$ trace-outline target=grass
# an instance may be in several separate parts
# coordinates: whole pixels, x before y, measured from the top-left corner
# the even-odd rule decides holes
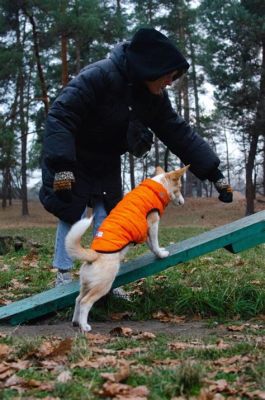
[[[131,311],[136,319],[150,319],[158,309],[176,314],[197,315],[204,317],[215,317],[221,320],[238,316],[242,318],[249,318],[265,312],[265,292],[264,288],[265,278],[264,264],[265,246],[261,245],[237,255],[232,255],[223,249],[168,269],[159,275],[150,277],[132,284],[126,285],[125,289],[134,292],[138,290],[142,294],[134,294],[131,304],[113,299],[106,304],[104,310],[94,310],[94,318],[101,320],[109,313],[113,311]],[[0,257],[0,285],[2,302],[16,300],[40,292],[53,286],[55,272],[51,267],[53,250],[54,228],[31,228],[30,229],[16,230],[16,234],[24,237],[29,240],[38,240],[40,247],[33,251],[26,248],[17,252],[14,251]],[[160,231],[160,240],[162,247],[202,232],[201,228],[168,228],[162,227]],[[140,245],[129,251],[128,260],[140,255],[147,251],[146,245]],[[58,314],[60,318],[70,318],[72,310]],[[77,263],[74,269],[74,274],[78,277],[79,264]],[[90,232],[84,239],[84,243],[88,243],[91,238]],[[7,229],[4,233],[9,234],[14,231]]]
[[[115,397],[104,393],[104,379],[100,374],[117,372],[129,363],[130,373],[122,382],[131,389],[143,385],[148,388],[151,400],[170,399],[180,396],[184,398],[198,397],[203,388],[211,393],[201,398],[212,398],[216,393],[239,398],[260,398],[250,394],[256,390],[265,391],[265,354],[264,337],[265,327],[255,325],[251,318],[255,318],[260,323],[259,316],[265,313],[265,275],[264,266],[265,246],[261,245],[237,255],[232,255],[223,249],[168,269],[162,273],[125,286],[126,290],[135,292],[130,303],[112,298],[102,307],[95,307],[91,317],[95,320],[106,320],[112,312],[131,311],[133,320],[150,319],[158,310],[176,315],[208,319],[210,327],[223,323],[225,335],[222,339],[228,346],[223,348],[216,346],[221,337],[214,335],[203,338],[172,337],[166,334],[157,334],[153,340],[145,340],[134,335],[130,337],[108,337],[102,342],[93,341],[93,336],[77,334],[73,339],[70,351],[53,358],[46,356],[42,359],[38,354],[42,344],[46,341],[50,341],[52,345],[59,338],[37,337],[33,339],[0,335],[0,349],[3,344],[10,346],[10,352],[2,357],[0,361],[0,399],[11,400],[18,398],[25,399],[52,398],[70,400],[110,398]],[[16,229],[15,235],[23,236],[29,240],[37,240],[40,246],[34,249],[26,248],[17,252],[13,251],[0,257],[0,299],[2,304],[7,300],[12,301],[40,292],[53,286],[55,274],[51,267],[55,231],[51,228]],[[161,227],[160,232],[160,241],[162,246],[196,235],[204,230],[197,228],[169,228]],[[28,368],[12,372],[23,381],[23,386],[5,387],[1,385],[5,380],[1,376],[1,370],[19,360],[28,361]],[[72,308],[53,315],[53,322],[60,320],[71,320]],[[127,258],[133,258],[147,251],[146,245],[141,245],[131,250]],[[230,333],[225,330],[228,324],[239,325],[244,324],[244,331]],[[58,378],[63,371],[70,371],[70,379],[64,382]],[[226,382],[226,389],[213,389],[216,381]],[[85,360],[95,362],[95,366],[75,366]],[[183,346],[177,349],[169,344],[181,341]],[[115,362],[102,364],[102,357],[107,360],[111,356]],[[4,230],[2,234],[12,234],[15,230]],[[83,242],[89,242],[92,235],[88,234]],[[73,270],[78,277],[78,263]],[[184,343],[196,345],[186,347]],[[127,355],[121,355],[126,349]]]
[[[185,347],[177,350],[169,344],[174,342],[192,343],[192,339],[182,338],[159,334],[152,340],[147,341],[136,337],[110,337],[101,344],[79,334],[74,337],[70,352],[52,360],[47,357],[40,359],[37,355],[42,343],[46,340],[57,340],[42,337],[30,338],[19,338],[11,336],[0,336],[0,344],[7,344],[12,350],[11,355],[3,356],[0,362],[5,367],[15,361],[26,360],[30,363],[26,369],[13,372],[22,380],[24,386],[17,391],[16,387],[1,387],[2,380],[0,375],[0,399],[7,400],[20,399],[62,398],[66,400],[112,398],[102,392],[104,381],[100,373],[117,372],[126,363],[130,364],[130,375],[122,382],[130,387],[146,386],[150,392],[149,398],[153,400],[170,399],[180,396],[187,398],[198,396],[203,387],[212,391],[208,398],[212,398],[219,389],[209,389],[215,381],[225,381],[228,385],[224,393],[245,398],[254,397],[248,393],[258,390],[265,391],[265,364],[264,327],[256,327],[251,318],[258,319],[260,314],[265,314],[265,297],[264,244],[254,248],[236,255],[220,250],[168,269],[160,274],[126,285],[125,289],[134,293],[132,302],[111,299],[102,306],[95,307],[92,314],[93,320],[105,320],[114,312],[130,311],[134,320],[149,319],[159,310],[177,315],[184,315],[188,318],[195,317],[206,318],[210,326],[222,323],[226,326],[230,324],[241,325],[246,320],[244,332],[234,332],[225,336],[226,348],[219,348],[216,344],[220,338],[213,335],[200,340],[196,339],[197,346]],[[38,241],[39,247],[23,249],[17,252],[13,251],[0,257],[0,274],[1,304],[7,300],[13,301],[47,289],[53,286],[55,274],[51,267],[55,231],[51,228],[33,228],[29,229],[17,229],[15,234],[30,240]],[[202,228],[162,228],[160,230],[160,241],[163,246],[202,233]],[[60,320],[70,320],[72,316],[72,308],[53,315],[53,322]],[[128,258],[133,258],[147,252],[147,247],[143,245],[134,248],[128,253]],[[99,357],[108,356],[109,352],[115,360],[114,364],[100,365]],[[93,360],[99,367],[74,366],[84,360]],[[59,374],[64,371],[71,371],[70,379],[65,382],[58,381]],[[125,356],[121,356],[121,351],[131,349],[138,349]],[[77,278],[79,265],[77,263],[73,271]],[[2,234],[13,234],[15,230],[4,230]],[[36,383],[51,385],[40,389]],[[91,233],[84,238],[85,243],[90,241]],[[48,366],[50,361],[56,363]]]
[[[11,365],[14,360],[22,359],[30,364],[27,369],[16,372],[16,376],[23,379],[23,389],[20,394],[22,399],[48,397],[70,399],[99,399],[103,397],[99,393],[105,381],[100,374],[116,372],[124,368],[125,364],[129,365],[129,373],[122,382],[132,388],[142,385],[147,387],[151,394],[150,399],[171,399],[175,396],[183,396],[187,398],[191,396],[198,396],[202,388],[207,388],[207,383],[225,380],[229,388],[226,393],[230,390],[235,394],[241,394],[245,391],[245,398],[249,397],[246,393],[256,390],[264,390],[264,362],[265,350],[263,346],[259,348],[253,339],[246,345],[243,341],[235,344],[231,339],[226,338],[227,349],[217,349],[209,351],[208,346],[216,342],[216,338],[209,338],[198,341],[198,348],[191,350],[183,349],[177,350],[171,349],[170,344],[176,340],[170,336],[159,334],[155,339],[148,341],[136,338],[124,338],[108,337],[104,343],[98,344],[93,343],[93,336],[83,336],[77,335],[73,340],[70,353],[58,355],[51,360],[48,356],[41,358],[38,352],[42,342],[47,342],[47,338],[39,338],[29,345],[28,339],[12,337],[0,338],[0,345],[7,342],[12,350],[12,357],[7,355],[4,366]],[[17,391],[10,388],[5,388],[1,391],[0,398],[4,400],[17,399]],[[70,371],[70,378],[65,382],[60,382],[58,378],[63,371]],[[121,351],[127,351],[136,347],[139,351],[122,356]],[[96,365],[89,367],[81,364],[84,360],[93,361]],[[108,353],[111,349],[111,361],[108,365]],[[39,389],[38,385],[46,384],[46,388]],[[101,361],[105,354],[105,364]],[[182,338],[183,342],[189,344],[186,339]],[[55,339],[49,338],[51,343]]]

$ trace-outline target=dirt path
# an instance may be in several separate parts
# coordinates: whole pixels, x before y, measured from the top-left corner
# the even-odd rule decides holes
[[[225,332],[224,328],[221,326],[210,328],[207,322],[198,321],[194,321],[177,324],[169,323],[164,323],[153,320],[146,321],[137,321],[99,322],[91,323],[94,334],[98,333],[103,334],[108,334],[113,329],[119,327],[127,327],[132,329],[134,333],[147,332],[158,333],[162,333],[173,336],[192,339],[193,338],[204,338],[212,335],[219,336],[224,336]],[[79,329],[73,327],[69,321],[52,324],[24,325],[19,326],[0,325],[0,334],[7,334],[13,336],[33,337],[38,336],[48,336],[73,337],[79,334]]]

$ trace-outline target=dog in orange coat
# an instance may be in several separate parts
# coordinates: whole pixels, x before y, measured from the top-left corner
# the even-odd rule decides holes
[[[158,235],[159,220],[164,210],[170,201],[177,205],[183,205],[184,201],[181,191],[181,177],[190,166],[166,173],[159,166],[156,171],[156,176],[151,179],[147,179],[124,197],[105,219],[99,228],[95,237],[92,242],[90,249],[86,249],[81,246],[81,238],[92,222],[93,217],[83,219],[73,225],[66,238],[66,249],[72,258],[84,261],[80,273],[80,293],[76,300],[75,310],[72,321],[74,325],[79,325],[82,331],[91,331],[91,326],[87,323],[89,311],[95,302],[108,293],[118,272],[120,264],[129,248],[130,244],[142,243],[146,241],[151,251],[159,258],[165,258],[170,254],[167,250],[159,246]]]

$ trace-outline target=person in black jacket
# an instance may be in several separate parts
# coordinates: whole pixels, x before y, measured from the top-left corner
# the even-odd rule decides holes
[[[214,183],[221,201],[232,202],[232,191],[219,168],[220,160],[210,147],[173,109],[165,87],[189,70],[188,62],[172,42],[160,32],[152,28],[142,28],[136,32],[131,41],[118,44],[107,59],[100,60],[86,67],[64,88],[51,107],[47,117],[43,147],[43,165],[42,170],[43,184],[40,191],[40,199],[45,209],[59,218],[56,240],[53,266],[58,269],[57,284],[68,282],[71,278],[69,272],[72,266],[72,261],[66,253],[64,245],[65,237],[73,223],[80,219],[88,206],[93,208],[94,216],[94,233],[105,217],[122,198],[121,169],[120,157],[128,150],[136,155],[141,154],[141,144],[145,148],[145,141],[151,129],[160,140],[185,164],[190,164],[190,170],[201,180],[207,179]]]

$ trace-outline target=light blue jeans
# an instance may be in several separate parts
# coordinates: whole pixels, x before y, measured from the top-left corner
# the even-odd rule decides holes
[[[55,247],[53,263],[53,267],[58,269],[67,271],[71,269],[73,265],[73,261],[68,255],[65,248],[65,239],[72,225],[61,220],[59,220],[57,227],[56,237],[55,242]],[[94,237],[97,230],[107,215],[104,205],[102,200],[100,200],[95,203],[93,210],[94,219],[93,220],[93,235]],[[86,208],[81,218],[86,217]]]

